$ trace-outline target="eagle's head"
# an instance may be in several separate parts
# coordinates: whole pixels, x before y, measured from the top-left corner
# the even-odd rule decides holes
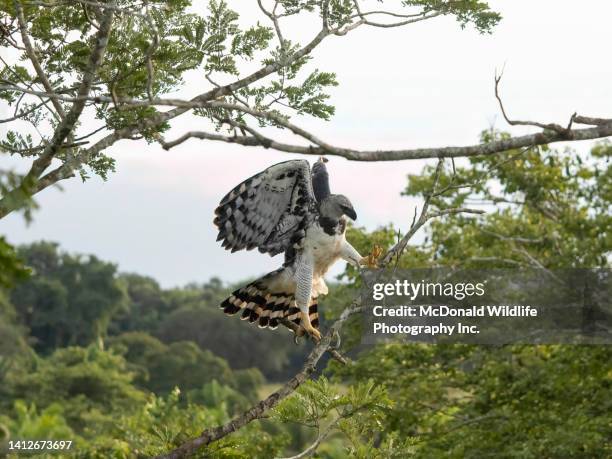
[[[357,214],[348,198],[346,196],[337,194],[329,194],[320,204],[320,212],[321,216],[329,220],[338,221],[344,214],[353,220],[357,220]]]

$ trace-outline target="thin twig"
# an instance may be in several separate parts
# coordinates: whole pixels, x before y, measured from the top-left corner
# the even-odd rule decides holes
[[[321,443],[327,439],[327,438],[333,431],[338,425],[343,418],[339,417],[329,424],[323,432],[318,435],[314,442],[301,452],[293,456],[279,459],[303,459],[312,456],[317,450]]]
[[[560,134],[566,135],[570,131],[571,123],[567,129],[555,123],[542,123],[534,121],[529,121],[513,120],[509,118],[506,112],[501,98],[499,92],[499,84],[503,75],[503,67],[499,74],[496,73],[494,78],[495,84],[494,86],[495,90],[494,92],[503,116],[507,123],[513,126],[519,125],[539,127],[539,128],[552,130]],[[570,118],[573,119],[575,114]]]
[[[438,196],[437,187],[441,174],[444,161],[441,157],[438,161],[434,174],[431,190],[426,196],[420,213],[418,219],[414,219],[409,229],[402,239],[390,249],[388,251],[381,261],[381,265],[385,266],[395,257],[399,258],[406,248],[409,241],[416,233],[421,228],[431,219],[440,217],[445,215],[465,213],[476,214],[484,214],[483,210],[464,208],[452,208],[429,212],[429,208],[432,197]]]

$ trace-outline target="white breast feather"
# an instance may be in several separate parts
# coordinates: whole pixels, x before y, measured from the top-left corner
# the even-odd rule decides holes
[[[322,228],[317,223],[308,229],[304,246],[304,253],[311,256],[314,263],[314,279],[322,278],[333,264],[340,258],[341,248],[346,235],[340,234],[330,235],[324,232]]]

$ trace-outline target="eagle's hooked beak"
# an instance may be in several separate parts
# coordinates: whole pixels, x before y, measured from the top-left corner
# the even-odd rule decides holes
[[[345,207],[343,208],[345,215],[346,215],[354,221],[357,219],[357,215],[355,210],[351,207]]]

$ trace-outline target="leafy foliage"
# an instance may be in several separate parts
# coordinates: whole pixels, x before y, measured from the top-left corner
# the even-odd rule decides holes
[[[133,454],[148,456],[160,454],[178,446],[188,439],[198,435],[202,428],[214,426],[230,420],[222,405],[214,408],[207,408],[197,405],[183,405],[180,401],[180,390],[175,390],[165,398],[152,397],[133,415],[120,417],[110,437],[96,437],[89,449],[92,457],[101,458],[112,456],[122,458],[133,457]],[[283,443],[282,437],[273,442],[270,436],[256,424],[251,424],[237,434],[207,448],[202,453],[208,457],[225,458],[275,457]]]
[[[389,391],[389,397],[395,401],[395,409],[385,418],[383,431],[397,431],[401,437],[413,437],[414,457],[464,457],[472,455],[480,457],[494,453],[503,457],[539,456],[556,457],[606,457],[610,452],[610,397],[612,382],[607,364],[612,356],[607,346],[515,346],[498,349],[492,349],[463,346],[389,344],[375,349],[361,356],[355,366],[339,369],[338,373],[358,381],[371,378]]]
[[[213,99],[222,102],[243,105],[289,118],[297,114],[329,120],[335,112],[328,92],[339,83],[333,71],[312,67],[307,44],[290,41],[283,32],[286,19],[295,16],[328,34],[343,35],[362,18],[357,3],[350,0],[315,1],[285,0],[276,2],[273,13],[262,3],[261,17],[268,25],[241,16],[223,0],[209,0],[204,7],[185,0],[136,2],[120,0],[113,10],[113,24],[106,43],[104,58],[97,69],[84,113],[99,122],[96,128],[86,133],[79,121],[72,127],[65,145],[60,146],[53,156],[69,167],[85,181],[92,173],[106,179],[115,169],[114,159],[104,154],[104,149],[116,141],[108,135],[125,129],[128,134],[122,138],[143,138],[150,142],[158,141],[170,127],[173,116],[166,116],[155,104],[145,103],[163,95],[183,91],[187,75],[201,78],[203,86],[213,90],[234,81],[241,84]],[[0,38],[0,47],[21,56],[19,61],[7,63],[0,71],[0,99],[16,109],[5,138],[0,139],[0,151],[30,159],[40,157],[65,113],[69,112],[90,59],[104,11],[93,2],[22,2],[23,25],[32,49],[22,44],[17,3],[7,0],[0,2],[0,10],[8,20]],[[407,0],[383,5],[399,15],[421,20],[440,15],[454,16],[463,28],[470,23],[481,33],[490,32],[501,18],[483,1]],[[0,189],[6,209],[30,211],[35,207],[30,197],[36,190],[38,175],[27,179],[8,171],[0,179]],[[193,110],[214,130],[244,128],[245,114],[231,110],[206,107]],[[43,95],[50,90],[64,97],[48,103]],[[261,126],[276,125],[267,118],[257,118]],[[90,149],[101,135],[107,135],[94,149]],[[36,91],[43,94],[24,94],[23,89]],[[138,105],[130,105],[127,100],[140,100]],[[271,19],[275,13],[283,24]]]
[[[491,29],[500,21],[501,17],[498,13],[491,11],[487,3],[477,0],[465,0],[449,2],[444,0],[403,0],[402,3],[406,6],[422,6],[424,13],[436,11],[446,15],[454,15],[463,28],[469,23],[473,23],[477,30],[484,33],[491,32]]]
[[[11,293],[11,300],[15,306],[21,323],[30,329],[32,336],[36,338],[35,348],[43,352],[62,346],[73,345],[87,345],[104,337],[111,318],[115,312],[125,306],[126,295],[123,287],[116,277],[116,267],[109,263],[103,262],[92,256],[88,257],[74,256],[59,253],[55,244],[42,242],[20,249],[19,253],[36,275],[25,282],[20,283]]]
[[[134,332],[121,335],[110,340],[110,346],[124,354],[126,359],[140,370],[140,375],[136,382],[151,391],[160,394],[169,393],[174,387],[178,386],[184,390],[197,388],[215,379],[225,384],[231,383],[231,372],[227,363],[207,350],[201,350],[195,343],[187,341],[174,343],[166,345],[145,333]]]
[[[50,405],[39,412],[34,404],[28,404],[21,400],[16,400],[12,411],[13,417],[0,414],[0,453],[7,454],[6,441],[9,438],[32,439],[72,439],[76,442],[81,440],[68,425],[64,416],[64,409],[62,405],[58,403]]]
[[[165,452],[209,427],[223,423],[272,389],[263,382],[292,374],[304,358],[305,346],[294,347],[284,334],[268,334],[222,316],[217,305],[230,289],[219,280],[165,291],[152,279],[134,274],[118,275],[115,265],[90,257],[61,253],[55,244],[39,243],[16,250],[0,239],[0,286],[10,291],[0,293],[0,454],[9,438],[74,438],[78,448],[75,456],[94,458],[148,456]],[[343,368],[332,362],[326,374],[310,381],[276,407],[269,419],[254,423],[198,452],[204,457],[265,458],[306,451],[326,458],[484,457],[489,456],[571,458],[611,457],[611,352],[605,347],[557,346],[509,346],[498,348],[390,344],[353,350],[356,362]],[[123,104],[124,98],[146,100],[183,90],[186,74],[201,76],[211,91],[228,82],[245,81],[234,90],[224,90],[215,101],[246,105],[288,119],[297,114],[328,120],[335,114],[329,93],[338,83],[334,72],[317,68],[301,44],[283,38],[275,28],[247,22],[223,0],[210,0],[206,9],[195,9],[188,0],[135,2],[119,0],[105,58],[97,72],[86,111],[100,126],[90,133],[77,123],[56,156],[61,163],[73,165],[84,181],[92,172],[105,180],[114,170],[114,160],[99,151],[87,154],[93,137],[119,131],[154,142],[170,128],[170,119],[154,106]],[[609,267],[612,187],[609,143],[603,142],[585,154],[542,147],[470,159],[453,168],[448,161],[438,181],[445,192],[431,199],[432,210],[481,205],[489,212],[480,219],[457,216],[433,221],[422,244],[410,247],[396,262],[398,267],[459,266],[466,267]],[[52,6],[23,1],[25,25],[41,68],[55,91],[67,97],[74,96],[92,50],[101,13],[91,2],[56,2]],[[69,111],[72,101],[56,100],[62,110],[52,110],[35,95],[25,96],[13,87],[44,89],[19,46],[20,61],[7,64],[0,71],[0,98],[18,114],[0,141],[1,152],[37,160],[59,124],[58,111]],[[480,0],[403,0],[397,3],[405,17],[454,16],[462,28],[471,23],[480,33],[489,33],[501,18]],[[278,0],[281,16],[313,21],[340,35],[360,16],[352,0]],[[0,171],[0,194],[7,208],[23,210],[27,219],[36,205],[31,198],[38,183],[12,171]],[[326,318],[336,317],[360,286],[359,274],[349,266],[324,303]],[[396,229],[388,225],[371,232],[351,227],[348,237],[362,254],[377,245],[387,248],[397,239]],[[194,112],[217,131],[243,129],[247,116],[231,110],[206,107]],[[18,34],[15,1],[0,1],[0,9],[6,18],[0,31],[0,46],[11,49]],[[427,196],[432,187],[432,167],[425,168],[422,174],[410,176],[405,195]],[[342,345],[350,350],[358,344],[360,323],[350,322]],[[259,127],[281,127],[269,118],[258,118]],[[483,141],[505,137],[505,133],[485,132]],[[252,74],[253,67],[266,70]]]
[[[7,374],[6,381],[13,399],[20,399],[43,409],[55,403],[62,404],[65,418],[75,432],[83,432],[88,423],[110,422],[109,413],[117,409],[129,409],[136,406],[144,400],[145,394],[131,385],[133,374],[127,371],[126,362],[120,357],[93,347],[85,348],[70,347],[57,350],[47,359],[36,358],[28,364]]]
[[[0,237],[0,286],[5,288],[13,286],[16,281],[26,279],[30,273],[30,271],[24,264],[13,247],[5,241],[4,237]]]
[[[492,455],[504,457],[607,457],[611,452],[609,401],[612,389],[608,362],[612,356],[607,346],[508,346],[497,348],[457,345],[388,344],[366,349],[351,367],[332,365],[331,372],[347,385],[371,380],[385,388],[395,404],[383,421],[383,438],[411,438],[411,457],[480,457]],[[610,150],[608,142],[594,146],[589,155],[543,148],[509,152],[495,157],[472,158],[461,167],[448,164],[439,178],[438,190],[447,191],[431,199],[432,211],[456,207],[483,206],[488,212],[479,219],[459,215],[431,221],[424,244],[410,247],[396,263],[401,267],[454,266],[475,268],[521,266],[534,268],[608,267],[612,240],[607,229],[610,225]],[[405,193],[414,197],[431,193],[433,168],[429,166],[420,175],[411,175]],[[373,233],[369,242],[366,232],[354,238],[367,250],[375,243],[388,247],[393,239],[393,229],[385,228]],[[349,344],[355,344],[355,330],[349,330]],[[342,293],[345,300],[349,294],[349,288]],[[356,275],[347,269],[346,276]]]
[[[457,168],[455,175],[447,168],[440,178],[440,187],[452,186],[449,192],[432,200],[434,207],[440,209],[455,207],[479,205],[492,210],[482,219],[461,217],[433,222],[428,247],[424,251],[441,264],[475,268],[542,265],[550,269],[574,267],[605,267],[609,265],[609,254],[612,247],[612,237],[606,229],[612,224],[612,207],[610,198],[611,158],[612,149],[608,143],[599,143],[585,156],[570,150],[560,151],[546,147],[509,152],[493,157],[471,158],[467,166]],[[419,195],[431,188],[431,168],[426,168],[423,175],[410,177],[405,193],[409,195]],[[484,141],[499,134],[484,133]]]
[[[324,376],[314,381],[309,381],[301,386],[293,395],[282,402],[274,411],[273,418],[285,424],[296,423],[316,431],[315,445],[331,436],[340,434],[348,440],[343,452],[350,457],[367,458],[394,458],[407,457],[411,450],[410,441],[398,442],[388,441],[383,444],[374,440],[379,434],[381,424],[392,405],[385,388],[372,380],[364,381],[352,386],[341,392],[340,388],[332,386]]]

